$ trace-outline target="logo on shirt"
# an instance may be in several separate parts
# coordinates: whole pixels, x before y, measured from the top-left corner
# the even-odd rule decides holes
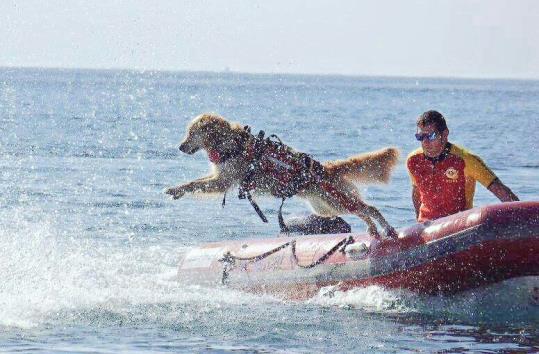
[[[446,177],[454,181],[455,180],[458,178],[458,172],[455,168],[451,167],[445,171],[445,173]]]

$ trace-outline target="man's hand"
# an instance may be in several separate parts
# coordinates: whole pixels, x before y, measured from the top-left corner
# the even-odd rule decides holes
[[[168,188],[165,190],[165,194],[171,195],[174,200],[181,198],[185,193],[185,192],[182,186],[178,186],[176,187],[172,187]]]
[[[500,201],[504,202],[519,201],[519,198],[505,185],[498,179],[496,179],[488,188],[488,190],[492,192]]]

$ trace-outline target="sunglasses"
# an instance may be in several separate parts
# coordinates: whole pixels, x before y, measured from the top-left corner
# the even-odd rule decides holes
[[[438,138],[439,134],[435,131],[428,134],[422,134],[416,133],[415,136],[418,141],[421,141],[426,140],[430,142],[431,142]]]

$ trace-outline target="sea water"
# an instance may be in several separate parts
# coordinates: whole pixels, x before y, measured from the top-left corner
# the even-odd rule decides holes
[[[207,156],[202,152],[188,157],[176,149],[190,119],[203,112],[213,112],[271,134],[324,162],[392,145],[401,149],[401,159],[389,186],[360,186],[366,201],[380,209],[391,224],[400,227],[414,223],[410,183],[404,165],[406,155],[419,146],[414,137],[416,116],[429,109],[440,110],[448,119],[451,140],[477,153],[522,200],[539,200],[539,81],[348,77],[344,76],[254,75],[231,73],[191,73],[28,69],[3,68],[0,77],[0,352],[300,352],[425,352],[502,351],[531,352],[539,350],[539,306],[529,293],[538,278],[526,278],[452,296],[424,296],[372,286],[341,293],[326,289],[308,301],[285,301],[269,296],[249,294],[218,286],[207,288],[178,284],[174,279],[179,252],[194,245],[219,240],[270,237],[278,232],[276,199],[258,200],[271,223],[263,224],[248,203],[229,193],[224,209],[219,198],[169,200],[162,189],[208,174]],[[310,212],[306,204],[292,199],[285,206],[285,218]],[[476,206],[497,202],[494,196],[478,186]],[[346,217],[356,232],[366,228],[357,217]]]

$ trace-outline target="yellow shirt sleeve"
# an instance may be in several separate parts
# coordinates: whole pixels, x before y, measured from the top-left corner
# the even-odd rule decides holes
[[[465,174],[471,177],[480,183],[487,188],[490,186],[490,185],[497,177],[491,169],[484,163],[482,159],[475,155],[471,153],[464,153],[465,167]]]

